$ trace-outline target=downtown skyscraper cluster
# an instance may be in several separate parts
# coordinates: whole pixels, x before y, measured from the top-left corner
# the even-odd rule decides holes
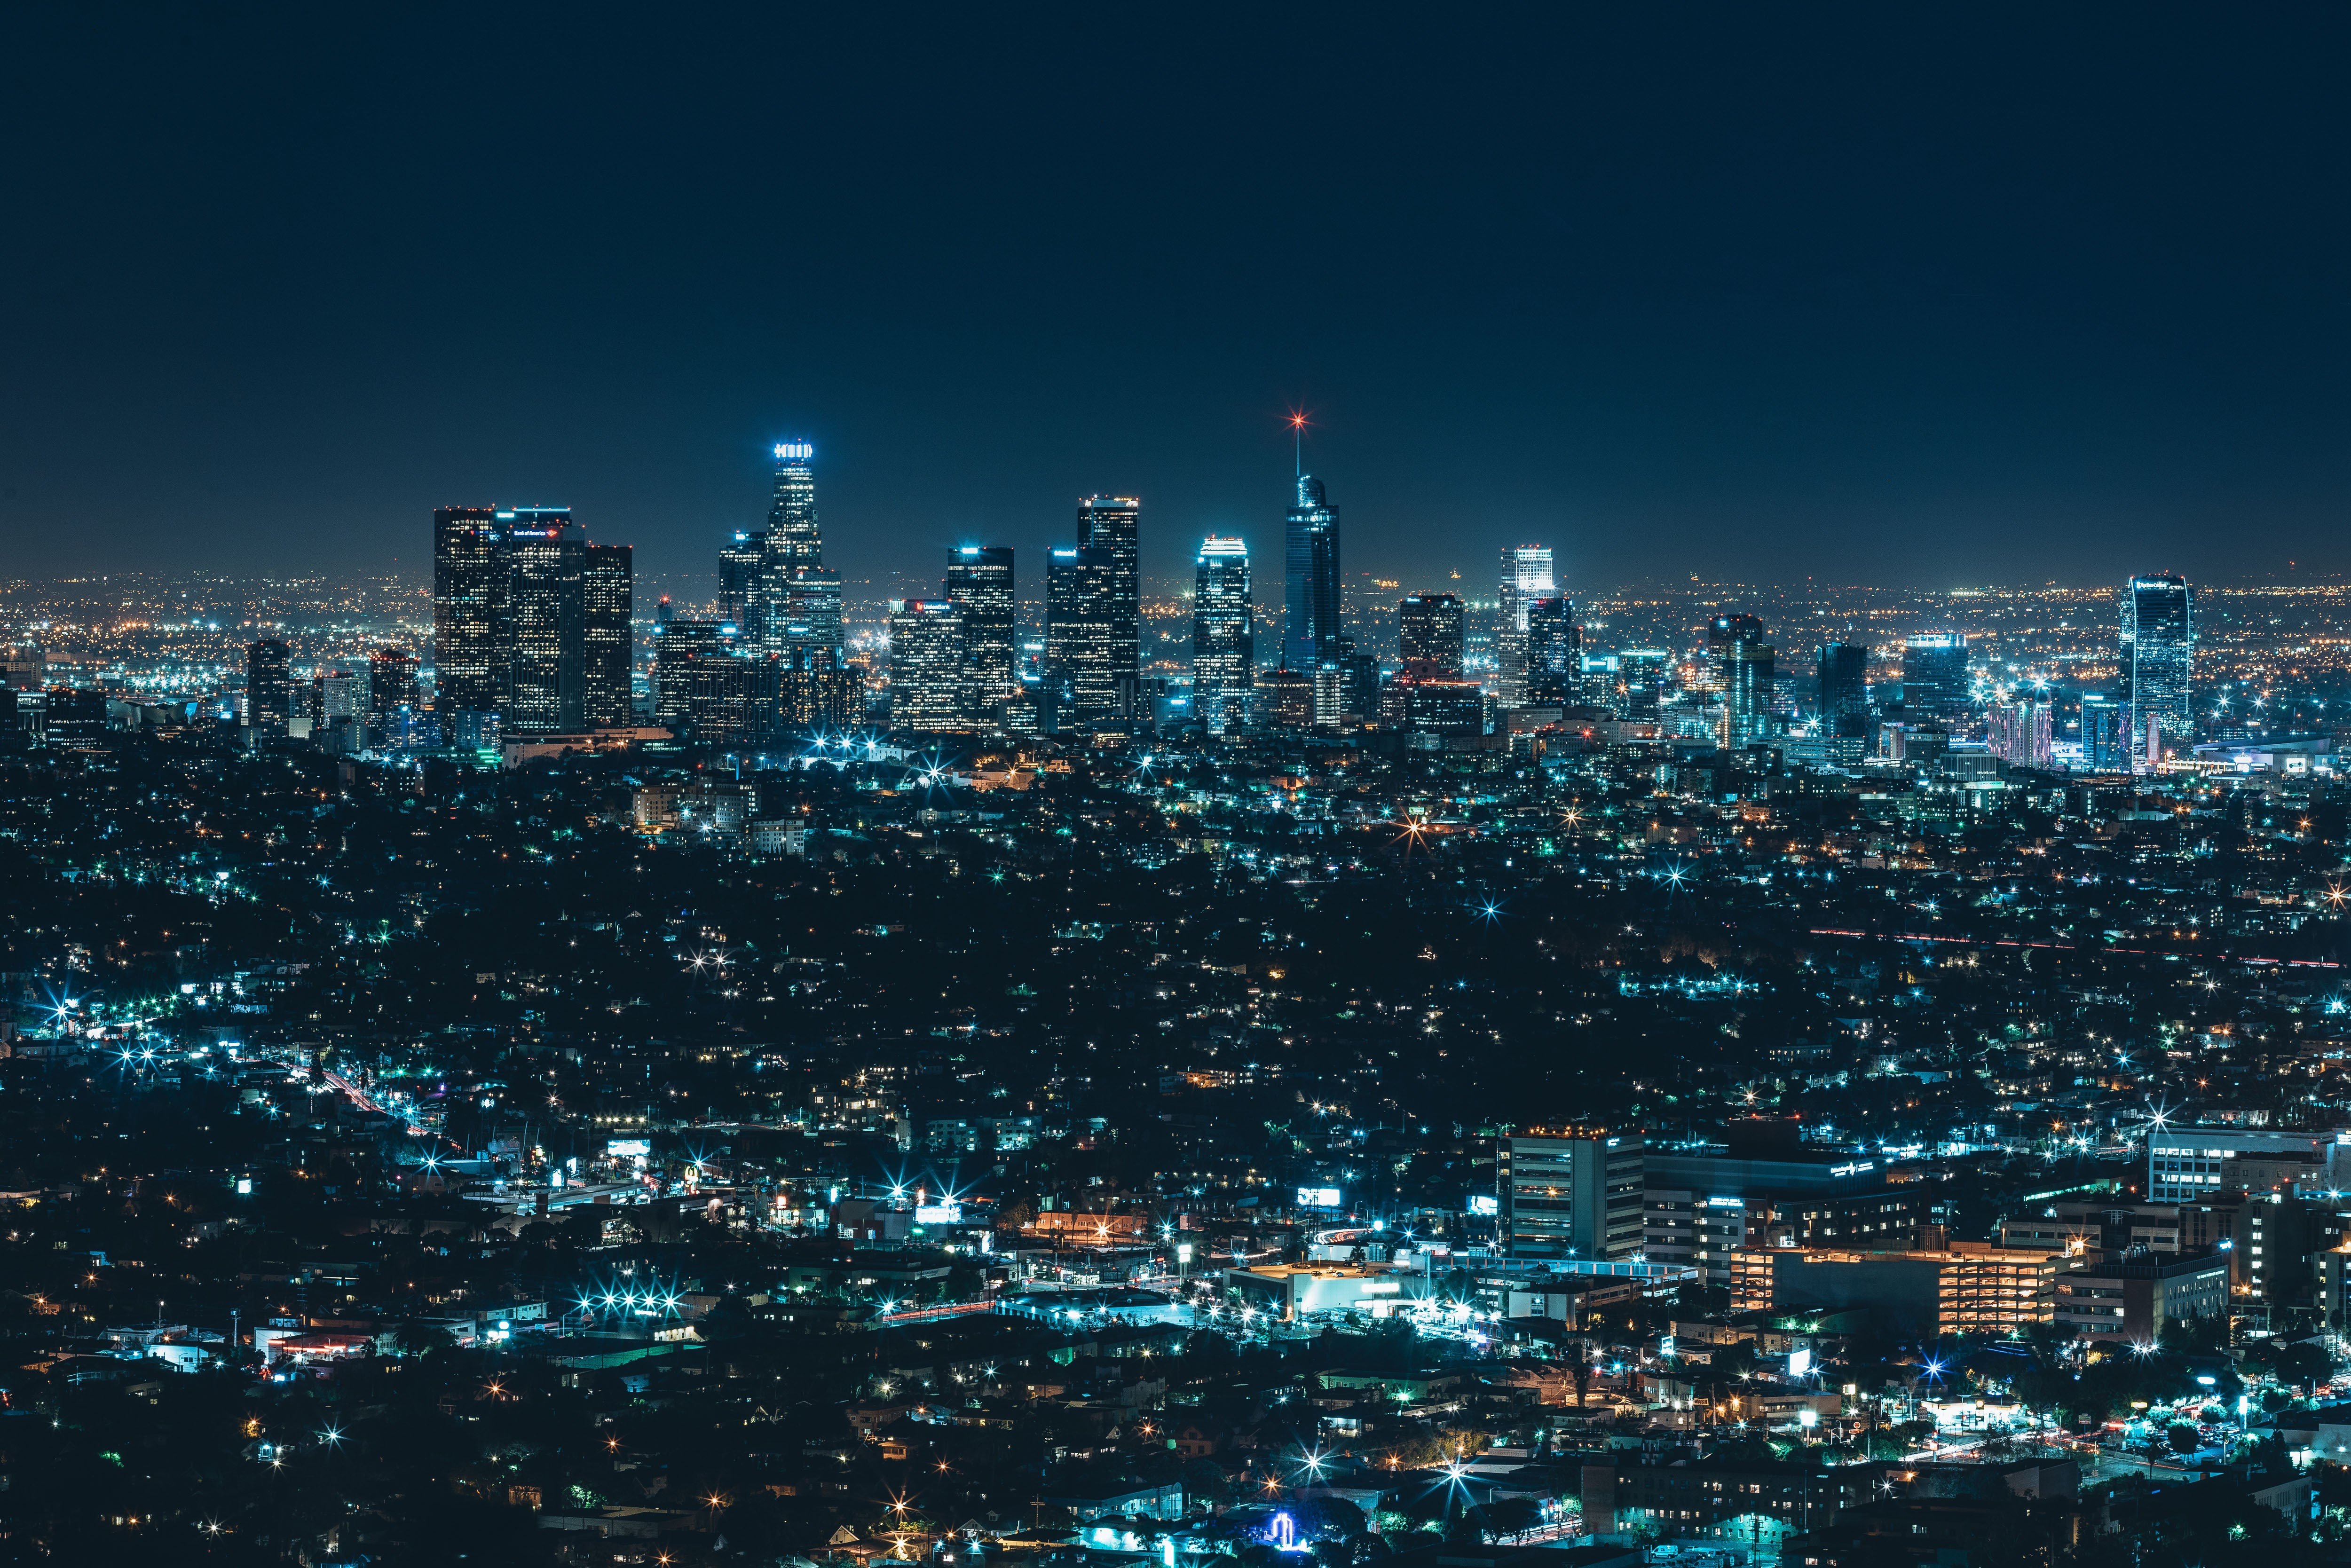
[[[594,545],[566,507],[449,507],[434,513],[434,706],[445,735],[574,734],[630,722],[633,560],[632,547]]]

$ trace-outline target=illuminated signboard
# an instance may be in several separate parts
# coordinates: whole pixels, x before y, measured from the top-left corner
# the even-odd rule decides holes
[[[774,458],[778,461],[808,461],[813,457],[813,444],[804,443],[777,443],[774,447]]]
[[[914,1222],[924,1225],[956,1225],[962,1223],[962,1210],[959,1203],[950,1202],[935,1205],[919,1206],[914,1210]]]
[[[1468,1196],[1466,1202],[1465,1212],[1476,1216],[1494,1217],[1499,1215],[1499,1197],[1492,1194],[1474,1194]]]
[[[617,1158],[649,1158],[651,1151],[649,1139],[610,1139],[607,1144],[607,1155]]]
[[[1299,1187],[1297,1191],[1297,1206],[1302,1207],[1337,1208],[1342,1205],[1341,1189],[1327,1187]]]

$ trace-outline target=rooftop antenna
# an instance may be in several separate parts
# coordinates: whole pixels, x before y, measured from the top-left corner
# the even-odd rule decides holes
[[[1293,410],[1289,416],[1288,422],[1293,433],[1294,460],[1295,476],[1302,478],[1302,433],[1310,423],[1306,414],[1302,410]]]

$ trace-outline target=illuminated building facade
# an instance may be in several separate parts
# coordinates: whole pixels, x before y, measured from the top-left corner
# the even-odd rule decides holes
[[[1498,1177],[1500,1235],[1506,1255],[1515,1259],[1630,1260],[1642,1250],[1645,1140],[1640,1134],[1614,1135],[1601,1129],[1567,1129],[1500,1140]]]
[[[2011,766],[2047,770],[2052,765],[2053,729],[2051,706],[2046,702],[2015,701],[1992,704],[1986,711],[1988,742],[1992,754]]]
[[[1968,641],[1965,633],[1954,632],[1913,635],[1905,641],[1903,668],[1903,706],[1906,721],[1955,718],[1967,713],[1971,706]]]
[[[893,601],[890,621],[890,688],[892,726],[900,729],[934,732],[957,729],[966,724],[967,622],[952,600]]]
[[[246,651],[246,725],[256,733],[284,734],[287,727],[291,697],[289,647],[286,643],[274,639],[262,639],[249,645]]]
[[[1014,550],[1008,547],[962,546],[950,552],[945,580],[945,597],[956,606],[963,619],[967,649],[965,678],[969,717],[989,717],[1003,702],[1016,694],[1017,605]]]
[[[1722,683],[1723,711],[1721,744],[1735,749],[1769,738],[1775,731],[1772,700],[1776,675],[1776,649],[1762,640],[1761,625],[1750,617],[1738,617],[1740,623],[1719,647],[1717,663]]]
[[[2192,737],[2193,664],[2195,637],[2193,591],[2179,575],[2137,576],[2125,584],[2120,601],[2120,657],[2123,700],[2130,706],[2135,770],[2148,771],[2160,758],[2165,739],[2183,744]]]
[[[1139,700],[1140,653],[1139,497],[1094,495],[1081,501],[1077,541],[1080,549],[1102,552],[1111,562],[1109,600],[1112,677],[1120,717],[1134,716]]]
[[[496,712],[505,705],[507,673],[503,644],[507,580],[505,530],[496,508],[487,507],[438,507],[434,514],[434,706],[445,721],[459,712]]]
[[[840,649],[845,641],[839,575],[824,567],[812,464],[813,445],[804,442],[784,442],[774,444],[774,488],[757,584],[746,620],[757,623],[757,644],[788,656],[801,648]]]
[[[718,611],[720,620],[737,624],[747,637],[756,643],[763,640],[764,627],[757,622],[759,585],[765,553],[765,531],[737,531],[720,549]]]
[[[403,648],[385,646],[369,652],[368,719],[372,725],[382,726],[394,718],[404,709],[413,713],[419,707],[420,691],[417,657]]]
[[[1463,603],[1458,595],[1447,593],[1416,593],[1404,598],[1397,606],[1402,675],[1410,680],[1462,681],[1465,619]]]
[[[501,715],[507,732],[575,732],[586,726],[584,582],[588,540],[566,507],[525,507],[498,514],[507,529],[509,679]]]
[[[1077,727],[1113,723],[1130,715],[1123,702],[1119,676],[1133,665],[1120,662],[1119,634],[1123,623],[1118,612],[1118,565],[1109,551],[1078,547],[1058,547],[1049,556],[1046,657],[1049,677],[1057,689],[1061,720]]]
[[[1196,562],[1193,649],[1194,711],[1210,736],[1222,736],[1238,726],[1254,683],[1254,649],[1250,561],[1242,538],[1210,536],[1203,540]]]
[[[590,545],[586,547],[583,596],[584,706],[588,726],[617,728],[632,723],[632,547]]]
[[[1521,696],[1525,706],[1562,706],[1583,702],[1582,648],[1580,628],[1575,624],[1573,602],[1562,596],[1549,596],[1528,601],[1524,606],[1523,662]]]
[[[1296,478],[1296,497],[1285,518],[1285,610],[1282,634],[1282,664],[1295,671],[1311,674],[1321,662],[1324,644],[1343,635],[1339,513],[1327,504],[1323,485],[1311,475],[1301,474]]]
[[[1523,706],[1527,701],[1527,608],[1536,600],[1555,597],[1557,591],[1551,547],[1532,546],[1507,547],[1502,550],[1496,643],[1496,698],[1504,708]]]

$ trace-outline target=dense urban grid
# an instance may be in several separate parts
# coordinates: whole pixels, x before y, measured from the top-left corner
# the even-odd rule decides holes
[[[1420,584],[1344,570],[1336,486],[1298,468],[1270,585],[1263,539],[1208,534],[1187,584],[1144,580],[1141,498],[1090,496],[1027,600],[1008,547],[948,551],[935,597],[881,600],[825,564],[815,449],[778,443],[772,509],[658,597],[563,507],[453,505],[430,514],[434,580],[7,582],[0,692],[0,1537],[13,1559],[250,1563],[863,1563],[1602,1564],[1680,1560],[1813,1564],[2335,1563],[2351,1527],[2351,821],[2337,747],[2351,732],[2351,584],[2202,584],[2124,560],[2111,587],[1910,591],[1698,581],[1571,592],[1541,544]]]

